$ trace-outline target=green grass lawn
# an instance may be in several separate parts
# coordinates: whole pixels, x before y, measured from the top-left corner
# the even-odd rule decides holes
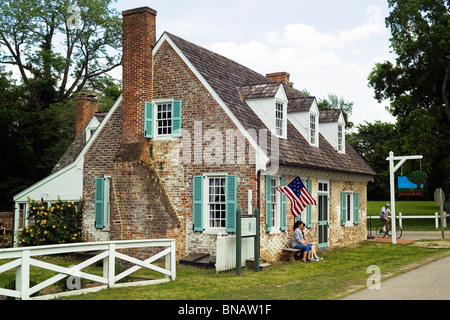
[[[300,262],[292,263],[286,262],[275,265],[256,274],[251,270],[243,269],[242,276],[238,277],[233,270],[216,274],[215,269],[203,269],[182,265],[177,265],[177,277],[175,281],[156,285],[138,287],[118,288],[103,290],[99,292],[69,297],[65,299],[78,300],[289,300],[293,299],[330,300],[338,299],[356,290],[365,288],[369,275],[367,271],[369,266],[375,265],[379,267],[381,271],[382,280],[406,271],[415,263],[422,263],[428,259],[434,259],[450,253],[450,249],[437,249],[416,247],[411,244],[403,245],[366,241],[353,247],[322,250],[318,252],[324,259],[318,262],[311,262],[307,264]],[[53,275],[45,270],[33,268],[31,278],[35,281],[42,281]],[[14,280],[13,271],[0,274],[0,287]],[[64,265],[76,264],[70,258],[63,258]],[[90,270],[101,274],[100,267],[98,271]],[[145,272],[141,272],[140,276],[145,276]]]
[[[308,299],[317,300],[331,300],[340,298],[355,290],[365,288],[369,275],[367,271],[368,266],[376,265],[380,268],[382,277],[391,277],[398,274],[407,265],[418,261],[423,262],[427,258],[450,252],[450,249],[432,249],[420,248],[409,245],[397,245],[367,241],[351,248],[329,249],[318,252],[324,259],[318,262],[311,262],[307,264],[301,262],[291,263],[286,262],[273,266],[258,273],[245,269],[240,277],[236,276],[234,270],[217,274],[215,270],[198,268],[181,265],[177,265],[177,279],[173,282],[165,283],[152,286],[110,289],[95,293],[72,297],[69,299],[79,300],[83,299],[94,300],[128,299],[133,300],[292,300]]]
[[[418,216],[427,215],[434,216],[436,212],[440,213],[440,209],[436,202],[432,201],[396,201],[395,204],[396,217],[398,218],[398,214],[401,212],[403,216],[411,215]],[[434,219],[403,219],[403,231],[436,231]],[[390,203],[390,201],[368,201],[368,215],[378,217],[382,208],[386,203]],[[379,219],[372,219],[372,231],[382,222]],[[450,224],[447,224],[447,230],[450,230]],[[439,227],[438,231],[441,230],[439,222]]]

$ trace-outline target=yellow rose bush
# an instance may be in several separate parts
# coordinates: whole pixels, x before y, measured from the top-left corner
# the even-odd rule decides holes
[[[47,203],[41,201],[37,202],[29,199],[28,220],[28,226],[23,228],[19,231],[19,235],[18,239],[21,246],[33,246],[54,244],[71,243],[81,242],[81,231],[78,225],[81,216],[82,206],[73,202],[60,200]]]

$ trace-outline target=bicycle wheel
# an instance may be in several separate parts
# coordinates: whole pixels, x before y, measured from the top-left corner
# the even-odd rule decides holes
[[[399,226],[397,226],[396,229],[396,237],[397,239],[401,238],[402,234],[402,228]]]
[[[384,225],[379,225],[378,227],[377,225],[376,232],[376,237],[380,238],[384,238],[386,235],[385,231],[383,231],[383,229]]]

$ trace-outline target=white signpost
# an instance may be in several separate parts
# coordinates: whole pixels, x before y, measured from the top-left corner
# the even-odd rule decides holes
[[[396,231],[395,208],[395,180],[394,173],[408,160],[418,160],[423,159],[423,155],[405,156],[394,156],[394,153],[391,151],[388,158],[385,160],[389,161],[390,177],[390,186],[391,208],[391,219],[392,223],[391,227],[392,233],[392,244],[396,244]],[[393,162],[398,160],[400,161],[396,164]]]

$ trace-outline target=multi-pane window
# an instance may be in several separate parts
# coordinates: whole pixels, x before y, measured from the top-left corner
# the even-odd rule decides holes
[[[276,178],[272,178],[271,181],[271,227],[275,227],[276,226],[277,216],[277,193],[276,189],[278,185],[277,184],[277,180]]]
[[[158,104],[157,107],[157,131],[158,135],[171,135],[172,131],[172,104],[170,103],[165,103],[163,104]]]
[[[209,183],[208,209],[209,211],[209,227],[214,228],[225,228],[226,226],[226,177],[208,177]]]
[[[276,133],[278,136],[282,136],[283,134],[283,123],[284,119],[283,110],[284,107],[282,103],[277,102],[276,105]]]
[[[316,144],[316,115],[312,114],[310,114],[310,143],[314,145]]]
[[[341,152],[343,151],[343,135],[344,135],[343,131],[343,127],[342,125],[338,125],[338,151]]]

